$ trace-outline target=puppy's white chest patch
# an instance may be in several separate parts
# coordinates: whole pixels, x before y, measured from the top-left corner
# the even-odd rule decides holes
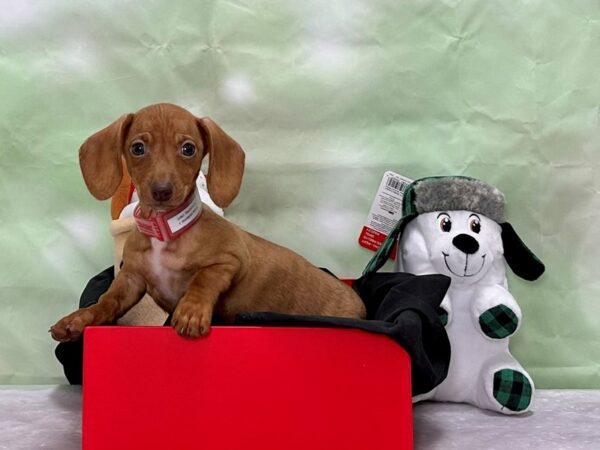
[[[163,269],[162,271],[161,255],[168,243],[159,240],[155,238],[151,238],[151,251],[149,261],[151,270],[156,277],[160,279],[165,276]]]
[[[158,294],[161,298],[155,298],[157,301],[170,303],[174,307],[180,296],[173,288],[174,276],[171,269],[165,263],[165,253],[168,243],[159,240],[155,238],[151,238],[151,250],[148,257],[149,269],[153,279],[152,287],[155,292],[154,295]]]

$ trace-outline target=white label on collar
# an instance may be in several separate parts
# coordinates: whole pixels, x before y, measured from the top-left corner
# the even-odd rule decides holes
[[[179,213],[172,217],[167,220],[167,223],[172,233],[176,233],[187,225],[194,220],[201,213],[202,205],[198,191],[196,190],[193,201],[183,210]]]
[[[402,203],[404,192],[413,180],[388,170],[384,174],[373,202],[365,225],[363,228],[359,237],[359,244],[365,248],[376,252],[387,236],[402,217]],[[391,259],[395,258],[395,246]]]

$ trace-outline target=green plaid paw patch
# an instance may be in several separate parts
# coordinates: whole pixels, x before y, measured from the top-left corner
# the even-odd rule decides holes
[[[512,411],[524,411],[530,405],[532,396],[532,387],[530,382],[524,374],[518,371],[511,369],[502,369],[494,373],[493,394],[496,400],[503,406]]]
[[[507,337],[514,333],[518,325],[518,319],[514,312],[508,307],[501,304],[487,310],[479,316],[479,321],[482,331],[489,337],[493,339],[502,339]]]
[[[444,326],[446,326],[448,323],[449,316],[447,311],[443,308],[438,306],[437,311],[436,310],[439,319],[443,325]]]

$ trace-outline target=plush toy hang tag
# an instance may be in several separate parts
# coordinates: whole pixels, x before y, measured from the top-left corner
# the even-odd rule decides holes
[[[391,171],[384,172],[384,174],[373,202],[365,225],[362,230],[358,241],[361,246],[373,251],[377,251],[386,238],[396,225],[402,216],[402,202],[404,191],[413,182],[408,178]],[[395,246],[389,258],[395,259],[396,253]]]

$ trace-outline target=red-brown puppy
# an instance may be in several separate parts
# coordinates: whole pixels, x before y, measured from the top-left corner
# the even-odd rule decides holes
[[[360,318],[365,318],[365,306],[352,289],[314,266],[296,253],[246,232],[202,206],[196,194],[196,181],[204,155],[211,155],[207,179],[209,193],[216,204],[224,208],[235,198],[240,188],[244,165],[244,154],[240,146],[210,119],[196,117],[184,109],[170,104],[157,104],[123,116],[85,141],[80,150],[80,165],[88,189],[97,199],[107,199],[115,192],[123,176],[121,162],[123,156],[141,200],[136,214],[138,227],[125,243],[122,268],[109,289],[96,305],[76,311],[57,322],[51,329],[52,338],[61,341],[77,340],[86,326],[109,323],[123,315],[148,292],[161,307],[173,315],[173,327],[183,336],[193,337],[208,334],[213,314],[230,323],[238,313],[258,311]]]

